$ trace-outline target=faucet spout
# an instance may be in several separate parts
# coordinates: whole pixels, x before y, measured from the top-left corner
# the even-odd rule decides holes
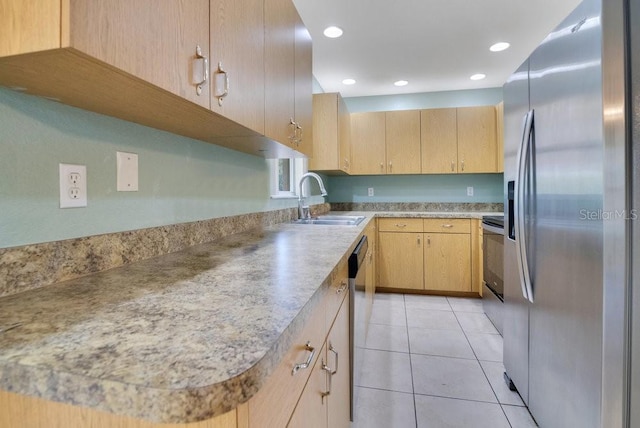
[[[303,184],[309,177],[313,177],[318,183],[320,188],[321,196],[326,196],[327,192],[322,179],[318,174],[311,172],[302,175],[299,182],[299,218],[310,218],[309,207],[304,205],[303,201],[305,197],[303,193]]]

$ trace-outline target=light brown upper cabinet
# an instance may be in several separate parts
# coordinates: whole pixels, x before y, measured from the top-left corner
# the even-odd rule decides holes
[[[268,158],[311,155],[311,41],[290,0],[270,0],[266,2],[254,0],[144,0],[99,2],[86,0],[0,0],[0,85],[59,101],[69,105]],[[266,130],[265,121],[274,126]]]
[[[386,174],[387,170],[386,168],[385,121],[385,112],[368,112],[364,113],[351,113],[351,169],[350,174],[355,175],[367,175]]]
[[[420,114],[418,110],[408,111],[355,113],[351,115],[351,141],[352,167],[349,173],[353,175],[396,174],[415,174],[420,173]]]
[[[210,36],[211,54],[210,58],[211,94],[211,109],[216,112],[259,133],[264,134],[265,128],[264,32],[264,0],[211,0],[211,17]]]
[[[405,111],[391,111],[385,113],[386,129],[386,154],[387,174],[419,174],[421,171],[421,143],[420,110],[407,110]]]
[[[60,29],[61,47],[69,46],[106,63],[207,108],[211,105],[206,82],[199,90],[193,74],[199,75],[198,80],[204,80],[204,72],[197,69],[205,66],[204,61],[195,61],[197,46],[204,57],[209,57],[209,0],[172,0],[159,3],[153,0],[118,0],[99,2],[87,0],[78,0],[65,3],[70,6],[68,26],[63,19]],[[30,0],[27,4],[40,3]],[[50,21],[53,17],[47,17],[44,21]]]
[[[311,41],[308,31],[305,29],[291,0],[270,0],[265,2],[265,135],[281,143],[286,144],[311,157],[312,151],[311,112],[312,108]]]
[[[504,107],[503,102],[496,105],[496,114],[497,136],[497,172],[504,172]]]
[[[350,172],[351,155],[350,134],[350,116],[344,101],[339,93],[313,94],[313,155],[309,162],[309,170],[320,171],[331,174],[341,174]]]
[[[422,151],[422,173],[484,173],[497,172],[496,112],[494,106],[481,106],[444,109],[423,110],[421,127]]]
[[[313,126],[312,103],[313,82],[312,71],[312,39],[302,20],[294,9],[296,17],[295,24],[295,67],[294,71],[295,81],[295,86],[294,117],[296,124],[296,149],[310,157],[313,153]]]
[[[454,107],[444,109],[430,109],[421,111],[421,132],[422,154],[422,173],[431,173],[435,174],[456,173],[457,169],[458,146],[457,143],[457,111]]]
[[[471,107],[457,108],[458,136],[458,173],[474,173],[497,172],[497,166],[496,119],[495,106],[481,106],[479,107]]]

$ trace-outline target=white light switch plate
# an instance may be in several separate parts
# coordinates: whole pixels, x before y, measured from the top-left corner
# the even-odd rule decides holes
[[[59,170],[60,208],[74,208],[87,206],[87,174],[85,165],[59,164]]]
[[[473,196],[474,194],[474,188],[470,186],[468,187],[467,188],[467,196]]]
[[[117,168],[117,191],[138,191],[138,155],[134,153],[120,152],[116,152]]]

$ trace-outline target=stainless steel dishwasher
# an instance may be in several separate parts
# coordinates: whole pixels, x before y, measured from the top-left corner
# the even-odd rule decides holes
[[[368,242],[366,234],[361,239],[348,259],[349,271],[350,311],[350,343],[351,351],[350,358],[351,380],[351,420],[353,421],[354,414],[357,401],[357,391],[356,387],[359,383],[360,370],[362,365],[363,351],[365,346],[366,334],[367,330],[366,301],[365,293],[366,287],[366,274],[365,263],[368,250]]]

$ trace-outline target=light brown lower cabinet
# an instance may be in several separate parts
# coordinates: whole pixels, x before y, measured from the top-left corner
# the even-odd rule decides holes
[[[304,390],[288,425],[289,428],[348,428],[350,424],[349,343],[349,304],[346,297],[324,344]]]
[[[390,290],[413,290],[437,293],[479,293],[480,289],[478,272],[480,252],[478,219],[458,219],[436,218],[425,219],[407,218],[380,218],[378,222],[378,287]]]

